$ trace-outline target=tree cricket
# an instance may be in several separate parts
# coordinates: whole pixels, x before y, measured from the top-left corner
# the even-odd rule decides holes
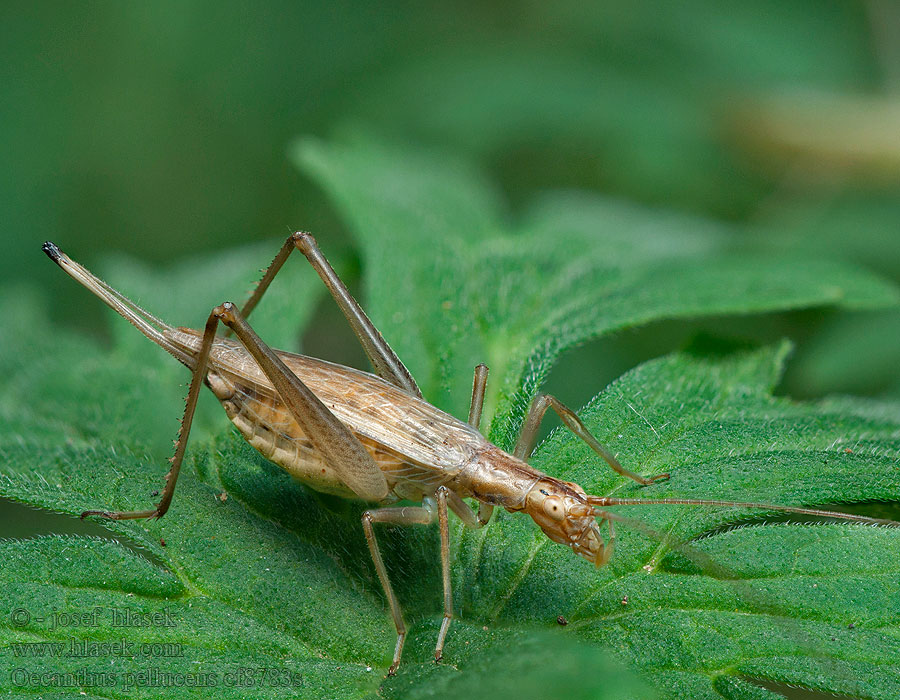
[[[440,662],[453,611],[451,586],[448,514],[452,510],[469,529],[486,526],[495,506],[529,515],[546,535],[599,567],[609,561],[615,542],[614,520],[624,519],[606,507],[651,504],[745,507],[879,524],[889,521],[817,509],[732,501],[671,498],[637,499],[589,495],[577,484],[556,479],[527,465],[548,408],[616,472],[646,487],[669,477],[668,473],[646,477],[628,470],[591,434],[576,414],[551,395],[539,394],[532,403],[512,454],[499,449],[479,433],[488,369],[483,363],[475,368],[471,405],[466,423],[436,408],[424,399],[413,377],[339,279],[310,234],[299,232],[289,236],[241,310],[230,301],[213,308],[202,331],[171,326],[147,312],[67,256],[50,241],[42,249],[56,264],[193,372],[185,409],[161,500],[152,509],[132,511],[87,510],[80,515],[116,519],[161,518],[170,507],[202,384],[212,391],[239,432],[261,454],[313,489],[378,504],[362,514],[363,531],[398,634],[388,675],[393,675],[399,666],[407,629],[375,536],[374,523],[405,525],[438,523],[444,611],[433,657]],[[372,374],[303,355],[273,350],[257,335],[246,320],[294,249],[303,253],[322,280],[350,324],[376,373]],[[402,499],[422,504],[417,506],[391,505]],[[216,335],[220,322],[228,328],[224,337]],[[464,498],[477,500],[477,512]]]

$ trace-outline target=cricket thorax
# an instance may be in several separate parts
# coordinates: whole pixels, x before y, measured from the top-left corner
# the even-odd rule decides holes
[[[486,448],[480,451],[460,472],[454,483],[460,491],[483,502],[503,507],[511,511],[518,511],[523,509],[527,495],[535,484],[545,475],[490,443],[485,443]]]
[[[607,560],[609,551],[601,536],[594,507],[589,504],[585,492],[578,484],[563,481],[547,475],[494,446],[490,445],[463,469],[454,481],[454,487],[466,495],[471,495],[480,501],[500,506],[512,512],[526,512],[552,541],[571,547],[574,552],[599,566]]]

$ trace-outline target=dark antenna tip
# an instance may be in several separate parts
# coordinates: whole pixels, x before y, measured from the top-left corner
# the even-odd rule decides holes
[[[53,261],[58,263],[61,257],[62,257],[62,253],[58,247],[52,241],[47,241],[42,245],[42,249]]]

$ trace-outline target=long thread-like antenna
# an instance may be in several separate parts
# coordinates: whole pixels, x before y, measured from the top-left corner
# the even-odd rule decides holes
[[[737,501],[673,498],[643,499],[587,496],[587,503],[598,507],[644,505],[692,505],[721,507],[752,508],[845,520],[870,524],[900,527],[900,522],[890,520],[826,510],[796,507],[756,502],[741,502]]]

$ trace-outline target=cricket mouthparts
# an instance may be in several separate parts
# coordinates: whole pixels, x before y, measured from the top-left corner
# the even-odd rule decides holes
[[[42,249],[53,261],[58,263],[63,254],[56,244],[51,241],[47,241],[42,245]]]

